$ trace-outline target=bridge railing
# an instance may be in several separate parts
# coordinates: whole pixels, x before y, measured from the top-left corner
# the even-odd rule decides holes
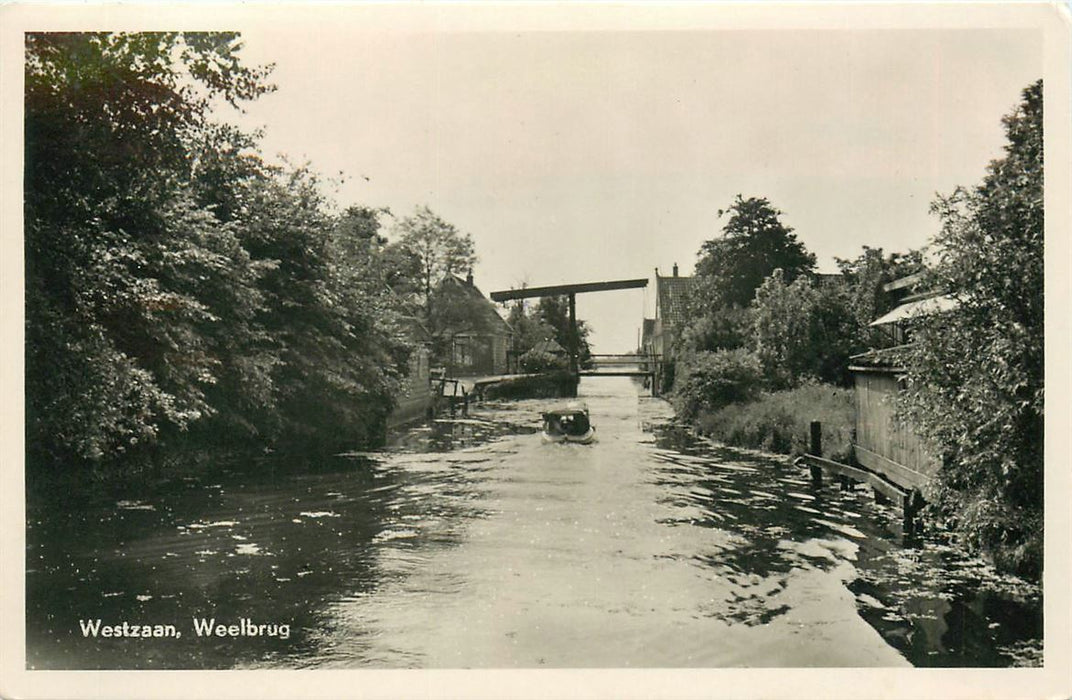
[[[660,361],[660,356],[652,354],[593,354],[590,356],[593,364],[604,366],[634,365],[639,364],[652,364]]]

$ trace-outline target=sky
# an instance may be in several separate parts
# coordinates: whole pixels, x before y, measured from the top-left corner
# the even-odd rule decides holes
[[[241,125],[264,128],[263,151],[271,157],[281,153],[330,177],[345,175],[334,197],[342,205],[387,206],[400,218],[423,204],[473,238],[479,258],[474,280],[484,293],[517,287],[647,277],[679,265],[682,275],[691,273],[702,242],[718,236],[726,220],[717,216],[738,194],[768,198],[825,271],[836,271],[835,257],[854,258],[865,245],[893,252],[923,247],[939,228],[928,208],[936,194],[979,183],[990,160],[1001,156],[1004,136],[1000,118],[1017,106],[1022,89],[1042,75],[1041,35],[1032,29],[915,29],[543,31],[404,29],[370,30],[351,23],[294,26],[271,21],[242,32],[248,63],[274,63],[275,92],[247,106]],[[593,327],[592,343],[599,353],[634,349],[642,317],[654,314],[654,284],[645,289],[579,295],[578,315]]]

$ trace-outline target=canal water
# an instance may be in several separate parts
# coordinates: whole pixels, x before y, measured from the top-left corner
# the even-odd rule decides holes
[[[299,462],[267,458],[256,466],[204,476],[68,494],[28,504],[27,595],[27,665],[32,668],[442,668],[1008,666],[1041,664],[1042,613],[1040,591],[935,541],[915,549],[901,547],[899,514],[863,490],[816,489],[789,459],[719,447],[674,424],[672,410],[627,378],[585,378],[579,389],[596,425],[598,441],[590,446],[542,443],[539,414],[555,403],[544,399],[476,405],[468,417],[415,426],[383,451]],[[121,633],[122,625],[162,637],[103,636],[105,627]]]

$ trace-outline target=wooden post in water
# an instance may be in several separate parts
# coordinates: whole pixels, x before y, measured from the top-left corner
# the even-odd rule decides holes
[[[918,543],[918,537],[922,531],[921,523],[919,521],[918,515],[924,504],[923,498],[920,492],[916,489],[912,489],[905,495],[903,503],[903,520],[902,537],[904,546],[910,546]]]
[[[818,457],[822,457],[822,444],[821,421],[811,421],[810,426],[810,434],[809,453],[814,456]],[[820,467],[811,464],[810,470],[812,481],[814,486],[819,487],[822,485],[822,471]]]

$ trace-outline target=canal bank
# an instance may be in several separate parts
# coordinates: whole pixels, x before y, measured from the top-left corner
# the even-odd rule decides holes
[[[624,378],[584,378],[579,389],[597,425],[598,443],[588,446],[541,444],[538,415],[554,401],[488,401],[472,408],[469,417],[417,425],[385,450],[199,480],[162,484],[130,493],[88,494],[78,508],[62,513],[31,503],[28,536],[28,660],[36,668],[431,668],[692,666],[1003,666],[1039,661],[1042,600],[1031,588],[990,574],[980,563],[934,546],[912,551],[900,547],[897,514],[858,493],[811,489],[807,475],[782,458],[720,447],[674,425],[671,407]],[[192,633],[176,640],[86,639],[78,631],[78,618],[161,623],[214,616],[289,625],[289,637],[199,639]]]

